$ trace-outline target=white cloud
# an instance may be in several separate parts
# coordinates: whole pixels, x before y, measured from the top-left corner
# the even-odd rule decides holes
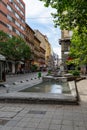
[[[38,0],[24,0],[24,1],[26,4],[26,17],[29,17],[38,16],[43,9],[44,11],[43,4]]]
[[[36,21],[40,22],[38,23],[42,23],[46,24],[52,22],[52,18],[51,13],[55,11],[55,10],[50,7],[48,8],[44,7],[44,2],[42,2],[38,0],[24,0],[25,3],[27,3],[26,6],[26,19],[32,18],[36,19]]]
[[[39,1],[40,0],[23,0],[26,4],[27,2],[26,7],[26,15],[27,17],[30,16],[28,17],[32,16],[30,17],[37,16],[49,16],[51,11],[53,10],[50,8],[48,8],[44,7],[44,3]],[[47,12],[47,13],[46,14],[46,12]]]

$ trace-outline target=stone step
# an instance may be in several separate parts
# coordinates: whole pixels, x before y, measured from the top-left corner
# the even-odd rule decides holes
[[[49,94],[37,93],[39,94],[35,93],[30,93],[20,92],[22,93],[18,92],[13,92],[15,93],[7,93],[4,95],[0,95],[0,102],[11,103],[30,103],[34,104],[32,103],[37,104],[60,104],[64,105],[62,104],[67,105],[75,105],[79,104],[78,100],[76,100],[78,99],[72,96],[68,95],[61,94],[63,95],[57,94]]]

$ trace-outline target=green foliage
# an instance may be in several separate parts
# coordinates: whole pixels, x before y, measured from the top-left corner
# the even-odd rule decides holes
[[[65,29],[70,30],[78,26],[80,28],[86,26],[87,22],[87,0],[39,0],[45,2],[45,5],[46,7],[50,6],[55,9],[56,9],[56,12],[51,14],[53,15],[52,16],[54,17],[54,20],[55,26],[61,25],[59,26],[63,29]]]
[[[80,71],[78,70],[70,70],[69,73],[70,73],[74,76],[80,76]]]
[[[8,59],[16,61],[19,60],[29,60],[30,58],[31,53],[30,48],[26,43],[21,37],[16,37],[14,36],[11,38],[5,33],[1,31],[0,32],[0,53],[2,54]]]
[[[8,41],[10,37],[8,37],[10,36],[1,30],[0,31],[0,43],[3,42],[4,42]]]
[[[77,65],[82,65],[87,63],[87,32],[86,27],[83,27],[83,29],[81,33],[79,33],[79,31],[75,29],[71,40],[70,55],[69,53],[70,57],[72,57],[73,59],[71,62]]]
[[[38,69],[37,65],[32,65],[31,68],[32,73],[33,72],[37,71],[37,67]]]
[[[53,18],[54,16],[54,21],[55,27],[60,26],[61,29],[71,30],[75,31],[73,33],[73,36],[71,42],[70,57],[74,58],[73,59],[73,60],[67,62],[67,64],[75,64],[75,66],[77,66],[83,64],[87,64],[87,0],[39,0],[44,2],[46,7],[50,6],[56,10],[56,12],[54,13],[52,13]]]
[[[51,70],[48,70],[48,74],[46,75],[50,75],[51,74]]]

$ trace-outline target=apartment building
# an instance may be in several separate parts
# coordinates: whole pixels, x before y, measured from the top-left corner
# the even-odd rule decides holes
[[[25,36],[25,5],[23,1],[24,0],[0,0],[0,30],[1,30],[8,34],[10,37],[15,36],[21,36],[23,39]],[[8,70],[10,72],[15,73],[15,63],[16,62],[12,61],[9,60],[7,64],[5,65],[7,65],[7,69],[5,70]]]
[[[52,49],[51,51],[51,46],[46,35],[45,37],[44,35],[46,48],[45,57],[45,63],[47,68],[51,68],[51,64],[52,65],[51,63],[52,59],[51,61],[52,52],[51,54]]]
[[[24,38],[25,34],[25,5],[23,1],[24,0],[0,0],[0,30],[2,30],[6,33],[7,33],[11,36],[16,36],[18,35]]]
[[[35,32],[35,36],[41,41],[40,48],[40,59],[39,57],[40,69],[42,70],[46,67],[45,60],[46,46],[46,40],[43,34],[38,30],[34,30]]]
[[[32,65],[33,63],[34,65],[34,39],[35,33],[31,27],[26,23],[25,30],[26,35],[25,38],[27,45],[29,45],[31,52],[31,56],[29,61],[27,61],[27,70],[31,71],[30,70],[30,69]]]
[[[41,52],[39,51],[41,51],[40,46],[41,43],[39,39],[35,36],[34,39],[34,66],[35,64],[38,68],[39,70],[40,68],[40,60],[39,62]]]
[[[70,40],[71,36],[70,35],[70,31],[66,30],[62,30],[61,33],[61,40],[60,38],[59,43],[61,46],[61,52],[62,64],[64,68],[64,71],[67,71],[68,69],[66,62],[67,58],[68,60],[68,55],[70,48]]]

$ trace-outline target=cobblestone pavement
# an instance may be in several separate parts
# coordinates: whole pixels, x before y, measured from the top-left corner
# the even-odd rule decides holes
[[[87,79],[80,81],[77,84],[78,89],[80,96],[80,105],[58,105],[52,104],[54,105],[40,104],[20,104],[12,103],[14,104],[8,103],[0,103],[0,130],[87,130]]]

